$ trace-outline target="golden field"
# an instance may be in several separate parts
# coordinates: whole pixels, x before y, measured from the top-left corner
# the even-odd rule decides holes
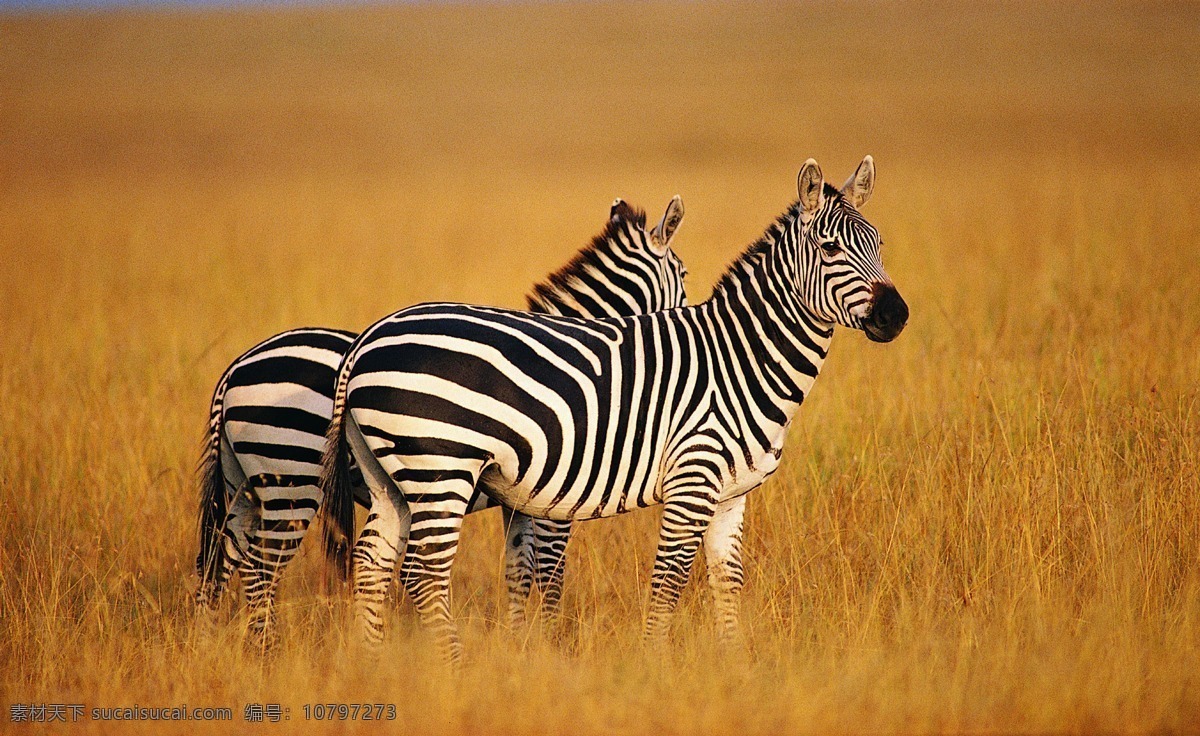
[[[12,703],[231,707],[240,730],[245,703],[282,703],[291,719],[259,731],[344,730],[345,724],[304,721],[304,703],[395,703],[395,733],[1174,732],[1200,729],[1200,7],[1185,5],[591,3],[0,14],[0,731],[50,732],[9,721]],[[889,346],[844,333],[790,436],[782,470],[749,500],[744,655],[717,651],[698,569],[665,657],[641,650],[639,638],[655,535],[654,511],[584,525],[570,549],[564,623],[558,630],[511,631],[505,622],[499,516],[471,517],[453,579],[468,660],[460,678],[446,677],[404,603],[395,614],[382,662],[368,668],[353,657],[343,598],[323,595],[318,545],[307,546],[280,593],[284,646],[268,661],[243,650],[233,603],[214,632],[191,625],[197,462],[212,387],[229,360],[265,336],[304,323],[356,329],[417,300],[452,299],[520,307],[523,293],[599,230],[616,195],[658,213],[679,192],[688,210],[675,247],[690,266],[689,292],[700,301],[722,268],[793,200],[798,166],[811,155],[838,184],[868,152],[880,167],[874,198],[863,210],[885,236],[884,262],[913,311],[908,330]],[[60,733],[115,730],[86,718]],[[231,725],[189,723],[177,731],[229,732]]]

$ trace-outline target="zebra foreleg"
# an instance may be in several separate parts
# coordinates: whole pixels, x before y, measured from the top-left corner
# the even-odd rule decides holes
[[[724,645],[734,645],[740,642],[740,595],[744,582],[744,573],[742,555],[743,522],[746,495],[718,504],[713,518],[704,534],[704,547],[709,585],[712,592],[718,640]]]
[[[409,482],[400,484],[411,511],[411,529],[400,579],[413,601],[423,623],[435,636],[442,655],[454,670],[459,668],[462,655],[462,645],[451,613],[450,574],[459,539],[463,516],[467,509],[477,475],[469,480],[460,477],[425,483]]]
[[[703,535],[714,513],[716,506],[716,492],[710,486],[695,486],[674,492],[665,500],[656,555],[651,577],[651,599],[643,637],[652,646],[661,646],[665,641],[673,614],[682,590],[686,584]]]

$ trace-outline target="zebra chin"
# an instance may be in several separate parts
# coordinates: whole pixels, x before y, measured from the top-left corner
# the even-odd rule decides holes
[[[889,283],[876,283],[872,285],[873,296],[871,314],[862,322],[862,328],[867,337],[874,342],[885,343],[894,340],[903,330],[907,323],[909,316],[908,306],[894,286]]]

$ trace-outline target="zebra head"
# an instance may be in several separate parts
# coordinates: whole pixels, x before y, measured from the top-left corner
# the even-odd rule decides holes
[[[801,211],[796,219],[800,295],[809,311],[824,321],[862,330],[871,341],[888,342],[898,336],[906,324],[909,314],[907,305],[884,270],[880,256],[881,239],[878,231],[860,214],[859,209],[871,196],[875,175],[873,159],[868,155],[840,190],[826,183],[816,160],[810,159],[803,165],[798,178]]]
[[[531,311],[577,317],[619,317],[650,313],[688,305],[683,282],[688,271],[670,246],[684,213],[681,199],[677,196],[670,201],[661,222],[647,230],[645,213],[620,199],[614,201],[604,230],[566,266],[535,287],[527,299]]]
[[[671,248],[671,243],[684,214],[682,200],[677,194],[670,201],[660,222],[651,229],[646,231],[646,214],[633,208],[620,198],[614,200],[610,213],[610,223],[605,233],[610,247],[617,248],[631,266],[639,267],[641,292],[644,297],[644,307],[639,313],[649,313],[688,305],[684,283],[687,271],[682,261]]]

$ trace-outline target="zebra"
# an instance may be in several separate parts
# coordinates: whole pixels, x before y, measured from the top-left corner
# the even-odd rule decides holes
[[[643,637],[657,647],[664,642],[673,610],[701,544],[707,559],[720,642],[739,640],[739,597],[743,585],[742,530],[746,495],[777,470],[790,422],[818,376],[837,324],[863,331],[872,341],[891,342],[906,325],[909,309],[881,265],[879,232],[858,212],[874,190],[875,164],[869,155],[840,190],[827,184],[817,163],[809,158],[798,175],[799,199],[730,266],[704,304],[620,319],[583,320],[448,303],[416,305],[381,319],[361,334],[342,363],[322,471],[325,518],[349,537],[347,467],[351,453],[363,470],[372,498],[372,518],[355,542],[354,616],[367,646],[382,642],[379,605],[382,581],[390,580],[398,549],[405,551],[400,578],[445,658],[456,667],[463,652],[449,607],[449,579],[464,513],[480,489],[506,506],[533,517],[568,521],[612,516],[640,507],[664,505]]]
[[[214,610],[234,569],[239,570],[246,597],[251,641],[264,651],[276,645],[274,601],[280,575],[297,551],[323,497],[317,481],[326,431],[331,417],[338,368],[356,333],[320,328],[301,328],[274,335],[237,358],[220,377],[212,399],[205,450],[200,465],[199,552],[195,562],[200,581],[194,598],[199,612]],[[631,315],[686,305],[685,266],[670,246],[684,213],[680,197],[673,198],[657,226],[647,231],[645,213],[618,198],[612,205],[605,229],[564,266],[530,291],[526,304],[535,312],[575,317]],[[543,616],[552,621],[559,613],[564,555],[570,531],[570,521],[538,520],[505,509],[506,569],[512,624],[523,625],[525,601],[534,585],[543,592]],[[370,497],[358,476],[351,481],[358,503],[368,505]],[[486,496],[478,496],[471,511],[497,505]]]

